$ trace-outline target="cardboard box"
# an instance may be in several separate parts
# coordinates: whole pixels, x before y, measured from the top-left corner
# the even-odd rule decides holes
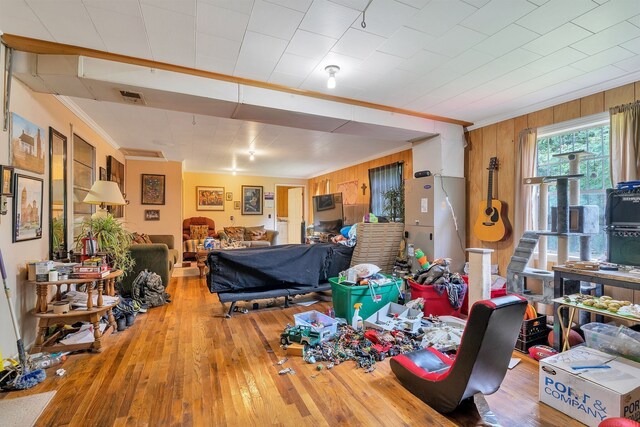
[[[539,366],[539,400],[556,409],[589,426],[597,427],[602,420],[611,417],[622,417],[640,421],[640,364],[626,359],[610,355],[587,347],[581,346],[541,360]],[[575,369],[587,366],[602,366],[601,368]]]

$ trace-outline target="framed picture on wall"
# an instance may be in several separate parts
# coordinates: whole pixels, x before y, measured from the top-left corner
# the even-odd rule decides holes
[[[226,201],[233,201],[233,193],[231,192],[227,192],[226,195]]]
[[[18,242],[42,238],[43,198],[43,179],[25,175],[17,174],[15,178],[15,196],[13,199],[13,242]]]
[[[263,186],[246,186],[242,185],[242,204],[241,215],[263,215]]]
[[[225,194],[224,187],[210,187],[198,186],[196,189],[196,210],[224,211],[224,200]]]
[[[10,122],[10,164],[16,168],[25,170],[40,174],[44,174],[45,168],[45,156],[46,152],[45,147],[47,135],[44,129],[34,124],[15,113],[11,113]]]
[[[99,167],[99,180],[104,181],[108,180],[107,179],[107,176],[106,169],[102,167]]]
[[[124,165],[112,156],[107,156],[107,180],[112,181],[117,183],[120,190],[124,198],[125,192],[125,169]],[[120,218],[124,216],[124,206],[107,206],[108,212],[112,214],[116,218]]]
[[[142,179],[141,204],[146,205],[165,205],[165,175],[147,174],[142,174]]]
[[[145,210],[144,213],[144,217],[145,221],[159,221],[160,219],[160,210],[158,209],[153,209],[151,210]]]
[[[0,168],[0,195],[9,197],[13,197],[13,189],[14,169],[13,167],[1,165]]]
[[[240,210],[241,208],[241,202],[239,201],[234,201],[234,210]]]

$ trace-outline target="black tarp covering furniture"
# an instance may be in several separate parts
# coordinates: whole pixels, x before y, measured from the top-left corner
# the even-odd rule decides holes
[[[329,243],[322,243],[311,245],[284,245],[228,250],[213,250],[206,259],[210,270],[207,276],[207,284],[211,293],[218,293],[221,302],[227,302],[294,295],[330,289],[328,282],[329,277],[337,277],[339,272],[349,268],[353,248]]]

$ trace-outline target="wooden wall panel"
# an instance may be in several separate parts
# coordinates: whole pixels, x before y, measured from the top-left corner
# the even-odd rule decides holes
[[[559,123],[581,117],[581,103],[579,99],[561,104],[557,106],[553,107],[553,117],[554,123]]]
[[[549,125],[554,123],[553,115],[554,113],[554,107],[551,107],[541,110],[528,114],[528,127],[540,127]]]
[[[591,115],[600,113],[605,111],[604,102],[604,92],[600,92],[580,99],[581,113],[581,117],[585,117]]]
[[[467,219],[466,225],[467,235],[467,243],[468,247],[480,247],[481,243],[472,232],[480,201],[482,200],[483,194],[480,176],[482,175],[482,165],[483,159],[482,152],[483,142],[482,137],[483,133],[483,129],[477,129],[469,132],[469,143],[467,147],[466,154],[468,158],[469,171],[466,176],[471,179],[467,179],[467,201],[466,205]]]
[[[404,179],[408,179],[413,177],[412,149],[396,153],[332,172],[309,179],[309,206],[311,206],[313,196],[316,195],[316,185],[320,186],[318,194],[326,194],[324,183],[329,180],[330,184],[328,193],[336,192],[338,183],[356,180],[358,181],[358,196],[357,203],[362,206],[363,213],[367,213],[369,204],[370,194],[368,171],[371,168],[381,166],[400,161],[404,161]],[[364,195],[361,187],[364,182],[367,187]],[[313,215],[310,211],[310,221],[313,221]]]
[[[496,174],[498,179],[496,181],[498,190],[495,197],[502,201],[506,206],[506,218],[512,227],[514,222],[514,218],[512,210],[515,202],[515,170],[516,166],[515,157],[515,147],[514,132],[515,120],[512,119],[498,123],[497,128],[497,155],[499,163],[499,169]],[[506,268],[509,262],[514,245],[511,233],[507,238],[497,243],[497,259],[499,267],[499,271],[506,273]]]
[[[604,105],[605,109],[629,103],[634,102],[635,98],[635,83],[631,83],[626,85],[616,88],[608,90],[604,92]]]
[[[488,187],[488,174],[489,176],[488,165],[491,157],[497,156],[497,123],[483,128],[482,149],[482,162],[481,166],[482,174],[482,185],[480,189],[481,196],[481,200],[486,200]],[[498,261],[498,247],[497,243],[491,242],[481,242],[481,247],[493,250],[492,257],[492,264],[496,264]],[[475,213],[479,209],[479,205],[476,205]],[[494,184],[494,192],[496,188]]]

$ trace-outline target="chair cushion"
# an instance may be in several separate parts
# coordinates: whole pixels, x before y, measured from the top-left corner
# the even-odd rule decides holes
[[[224,227],[224,231],[228,238],[228,239],[236,241],[242,241],[246,239],[244,237],[245,233],[245,227]]]
[[[449,358],[432,347],[429,347],[424,349],[413,352],[395,356],[392,360],[405,368],[418,377],[432,381],[437,381],[445,377],[448,373],[453,361]]]
[[[208,226],[206,225],[191,225],[190,228],[190,235],[191,239],[195,239],[197,240],[206,238],[208,234]]]

